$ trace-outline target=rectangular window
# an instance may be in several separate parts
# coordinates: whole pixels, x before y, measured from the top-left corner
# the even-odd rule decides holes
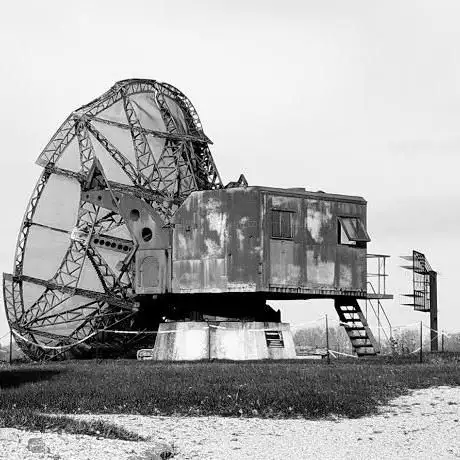
[[[281,331],[265,331],[265,334],[267,347],[272,348],[284,348],[284,343],[283,336]]]
[[[339,217],[339,243],[341,244],[356,245],[356,243],[360,243],[369,242],[370,238],[360,218],[356,217]]]
[[[288,239],[292,239],[293,237],[292,225],[293,213],[292,211],[276,210],[272,210],[272,237],[275,238]]]

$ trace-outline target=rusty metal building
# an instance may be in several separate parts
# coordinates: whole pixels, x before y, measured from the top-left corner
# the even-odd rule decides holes
[[[310,192],[300,189],[279,189],[264,187],[249,187],[207,191],[200,191],[192,193],[177,212],[174,221],[172,252],[171,292],[180,294],[203,293],[258,293],[269,299],[343,296],[364,297],[366,293],[366,243],[370,240],[366,230],[366,202],[363,198],[319,192]],[[165,283],[163,292],[169,288]]]

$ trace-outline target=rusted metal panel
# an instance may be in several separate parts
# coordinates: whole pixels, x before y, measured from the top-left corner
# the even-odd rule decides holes
[[[174,261],[173,266],[173,292],[182,293],[201,293],[205,292],[212,293],[227,292],[227,280],[225,272],[225,259],[217,259],[209,258],[201,260],[190,260]]]
[[[187,260],[179,260],[175,259],[173,262],[172,287],[172,292],[190,292],[198,288],[200,284],[201,261],[199,259]]]
[[[258,191],[248,188],[227,189],[227,207],[230,218],[228,222],[227,272],[228,277],[228,281],[232,286],[239,285],[244,285],[245,291],[255,289],[259,278],[258,271],[259,263],[262,262],[262,256],[260,232],[260,215],[259,208],[260,196]]]
[[[335,258],[336,252],[335,248],[330,247],[325,251],[318,245],[306,247],[307,285],[313,288],[333,288],[335,279]]]
[[[330,196],[326,194],[307,194],[301,199],[295,191],[296,196],[285,196],[292,191],[285,191],[282,196],[268,194],[265,203],[267,217],[275,208],[293,212],[293,238],[279,239],[273,238],[269,216],[264,221],[265,239],[271,249],[265,253],[271,262],[263,267],[271,271],[264,288],[270,291],[280,292],[280,288],[286,287],[285,292],[325,292],[329,296],[331,291],[338,295],[345,292],[366,290],[366,250],[365,245],[352,246],[339,243],[339,217],[351,216],[360,218],[364,225],[366,221],[366,202],[361,199],[346,201],[346,197]]]
[[[349,203],[362,204],[366,205],[366,201],[363,197],[355,196],[343,195],[327,193],[320,191],[316,192],[308,191],[302,188],[287,188],[287,189],[268,187],[250,187],[254,189],[258,189],[262,192],[273,195],[282,196],[299,197],[303,199],[311,199],[335,202]]]
[[[305,242],[305,233],[303,229],[303,199],[298,197],[286,196],[268,195],[266,202],[267,209],[265,210],[267,215],[266,221],[268,228],[265,229],[270,238],[269,249],[269,257],[270,265],[265,267],[269,272],[269,284],[297,287],[305,284],[306,278],[304,246]],[[274,234],[274,216],[278,216],[280,212],[286,216],[286,218],[281,218],[280,231],[284,232],[288,231],[289,235],[281,236]]]
[[[337,240],[337,264],[338,268],[336,272],[336,287],[343,289],[353,289],[366,291],[367,268],[366,252],[367,254],[366,245],[349,246],[345,244],[339,244]],[[359,218],[366,228],[366,208],[365,204],[349,203],[338,202],[335,206],[336,224],[338,227],[338,217],[350,216]]]
[[[240,290],[246,292],[255,291],[258,275],[258,268],[261,257],[259,228],[258,193],[244,188],[193,192],[176,214],[174,226],[173,247],[173,292],[234,292]]]
[[[335,236],[337,231],[333,211],[333,203],[320,199],[310,199],[306,198],[304,202],[305,210],[306,248],[307,285],[313,288],[325,288],[330,289],[335,287],[336,244],[336,238]]]
[[[295,242],[275,239],[270,240],[270,284],[287,285],[291,285],[295,286],[299,284],[300,278],[300,266],[296,266],[294,263],[294,243]]]

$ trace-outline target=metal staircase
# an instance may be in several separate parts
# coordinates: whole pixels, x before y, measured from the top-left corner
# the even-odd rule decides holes
[[[353,349],[359,357],[364,356],[374,356],[380,352],[379,347],[369,327],[366,319],[356,299],[352,298],[337,298],[334,302],[335,308],[339,316],[340,321],[350,339]]]

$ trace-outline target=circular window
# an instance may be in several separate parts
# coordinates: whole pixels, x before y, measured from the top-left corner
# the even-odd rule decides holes
[[[147,227],[144,227],[141,232],[141,235],[144,241],[148,242],[149,241],[152,239],[153,234],[151,229]]]
[[[130,218],[132,221],[136,221],[139,220],[140,216],[140,214],[139,210],[135,209],[132,209],[130,213]]]

